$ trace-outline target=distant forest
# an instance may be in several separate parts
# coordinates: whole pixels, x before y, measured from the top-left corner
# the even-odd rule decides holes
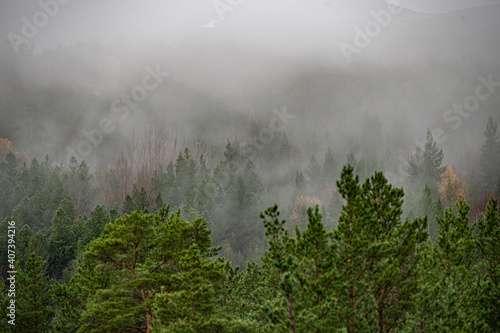
[[[184,146],[174,158],[165,155],[165,128],[160,124],[151,124],[143,136],[136,136],[113,164],[93,171],[84,160],[71,159],[66,165],[46,159],[29,158],[29,153],[12,153],[12,142],[7,138],[0,139],[0,245],[1,249],[0,274],[7,287],[10,267],[7,254],[9,221],[15,221],[17,258],[16,326],[2,325],[2,332],[165,332],[457,332],[496,332],[500,330],[500,211],[500,144],[495,120],[491,117],[485,127],[483,145],[478,148],[477,173],[463,179],[444,163],[444,152],[428,130],[425,143],[416,147],[405,166],[404,189],[391,186],[376,142],[365,140],[374,147],[359,156],[353,152],[344,156],[329,148],[319,154],[320,147],[311,147],[312,154],[305,168],[297,171],[292,160],[297,149],[283,130],[264,149],[249,157],[241,143],[227,139],[221,155],[215,150],[209,162],[202,150]],[[8,288],[2,290],[1,318],[7,318]],[[377,126],[367,126],[365,136],[377,135]],[[259,126],[253,122],[253,131],[258,134]]]

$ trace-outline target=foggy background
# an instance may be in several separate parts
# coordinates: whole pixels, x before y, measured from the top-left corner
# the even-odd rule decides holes
[[[295,166],[302,169],[314,151],[308,149],[308,142],[315,141],[320,155],[331,146],[342,165],[348,152],[353,151],[359,156],[372,142],[363,141],[366,123],[366,116],[378,118],[383,136],[375,145],[380,147],[380,154],[389,152],[390,171],[397,176],[402,162],[425,136],[427,129],[441,128],[448,138],[442,143],[446,162],[465,172],[468,151],[478,150],[482,142],[482,132],[489,116],[499,116],[500,93],[495,92],[455,129],[442,118],[445,111],[474,92],[479,76],[499,81],[500,27],[500,1],[401,1],[402,12],[391,16],[389,23],[348,61],[342,51],[341,43],[355,45],[356,28],[364,29],[368,22],[374,21],[372,11],[388,10],[386,1],[285,0],[281,1],[88,1],[74,0],[57,6],[57,13],[26,43],[12,43],[12,33],[22,37],[23,17],[33,23],[33,16],[42,10],[41,3],[49,5],[54,1],[1,1],[0,6],[0,136],[12,141],[14,150],[42,158],[47,153],[50,158],[64,163],[85,137],[83,133],[98,129],[102,119],[110,119],[115,129],[87,154],[79,154],[94,168],[112,163],[119,155],[132,133],[140,133],[151,122],[166,123],[173,141],[173,156],[185,146],[211,145],[215,156],[220,156],[227,139],[247,143],[252,121],[266,126],[274,115],[272,110],[285,108],[295,117],[285,129],[290,141],[298,147],[294,155]],[[113,102],[142,83],[147,72],[145,67],[158,68],[170,74],[122,119],[112,108]],[[215,7],[218,3],[230,8],[220,16]]]

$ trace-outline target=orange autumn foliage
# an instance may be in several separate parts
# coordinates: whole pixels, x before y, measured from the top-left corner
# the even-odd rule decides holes
[[[6,138],[1,138],[0,136],[0,159],[3,159],[6,155],[11,149],[12,147],[12,143]]]
[[[445,207],[450,205],[453,206],[460,197],[465,199],[468,195],[468,191],[465,184],[459,180],[455,174],[450,166],[448,166],[445,172],[441,176],[441,181],[438,185],[442,203]]]

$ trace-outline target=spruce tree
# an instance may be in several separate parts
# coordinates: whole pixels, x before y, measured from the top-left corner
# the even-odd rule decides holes
[[[490,117],[488,123],[484,132],[485,140],[484,144],[480,147],[481,153],[479,158],[480,174],[480,179],[482,190],[493,192],[497,183],[500,172],[500,143],[498,140],[497,127],[497,123],[493,121],[493,117]]]
[[[432,240],[437,236],[438,230],[438,226],[436,218],[437,217],[436,204],[438,202],[434,202],[432,197],[431,188],[426,184],[422,194],[418,202],[417,208],[416,213],[417,211],[417,216],[422,217],[427,217],[428,221],[428,232]]]
[[[145,211],[149,208],[148,195],[146,191],[142,186],[140,190],[139,190],[137,185],[135,184],[133,188],[132,195],[132,201],[134,202],[135,208],[139,208],[141,211]]]
[[[51,276],[60,277],[69,262],[75,258],[76,250],[76,238],[73,231],[74,209],[71,201],[65,198],[61,203],[52,219],[50,228],[48,229],[49,235],[49,244],[50,256],[51,258],[49,268]]]
[[[431,180],[435,183],[439,181],[441,176],[446,170],[446,166],[443,166],[442,164],[444,156],[442,149],[437,149],[437,144],[432,135],[429,129],[427,132],[427,139],[425,143],[424,148],[422,152],[421,169],[421,174],[423,178],[427,180]]]
[[[333,154],[330,149],[331,148],[328,148],[326,153],[324,159],[322,170],[323,179],[326,181],[333,181],[337,176],[337,163]]]
[[[204,179],[210,175],[210,171],[207,166],[207,162],[203,154],[204,153],[200,154],[199,162],[198,177],[199,181],[203,180]]]
[[[243,174],[246,185],[248,190],[252,195],[256,196],[262,192],[264,188],[264,186],[262,180],[259,176],[257,170],[255,166],[251,160],[248,160],[243,171]]]
[[[127,194],[122,205],[121,212],[123,214],[129,214],[136,209],[135,205],[131,196]]]
[[[39,333],[50,332],[51,322],[54,314],[54,310],[51,304],[50,286],[49,277],[45,275],[47,267],[47,263],[33,253],[32,253],[27,261],[24,269],[18,273],[16,287],[16,302],[17,306],[16,317],[16,332]]]
[[[160,208],[164,206],[164,203],[161,193],[158,193],[158,194],[155,199],[155,210],[159,210]]]
[[[495,198],[491,198],[483,218],[479,219],[476,223],[477,240],[476,245],[479,254],[482,259],[480,263],[479,269],[481,276],[486,278],[485,286],[483,290],[480,304],[475,304],[479,309],[483,308],[483,317],[491,330],[495,332],[500,331],[500,251],[498,244],[500,237],[500,212],[498,206],[498,202]]]
[[[100,235],[104,229],[105,225],[112,222],[109,213],[103,205],[98,205],[90,214],[89,218],[85,221],[84,226],[84,233],[82,236],[82,246],[86,246],[88,244],[94,239],[100,236]]]
[[[307,190],[307,184],[304,176],[302,172],[296,171],[295,182],[295,189],[292,198],[292,204],[294,204],[295,200],[298,196],[305,195]]]
[[[477,274],[475,262],[478,257],[475,248],[475,236],[467,216],[470,209],[462,198],[457,203],[457,213],[450,207],[445,211],[444,216],[437,218],[440,229],[435,244],[428,244],[419,251],[420,257],[418,264],[417,291],[411,299],[415,310],[408,313],[408,324],[404,331],[411,332],[419,331],[432,332],[472,332],[487,331],[478,301],[484,287],[482,280]]]

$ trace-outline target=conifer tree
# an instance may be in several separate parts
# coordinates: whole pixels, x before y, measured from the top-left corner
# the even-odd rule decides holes
[[[135,205],[131,196],[127,194],[122,205],[121,212],[123,214],[129,214],[136,209]]]
[[[160,208],[164,206],[164,203],[161,193],[158,193],[157,197],[155,199],[155,210],[159,210]]]
[[[500,143],[498,140],[497,127],[497,123],[493,121],[493,117],[490,117],[488,123],[484,132],[485,140],[484,144],[480,147],[481,153],[479,159],[481,187],[485,191],[489,191],[493,192],[499,176],[500,174]]]
[[[307,184],[304,176],[302,172],[296,171],[295,182],[295,188],[294,193],[292,199],[292,203],[294,203],[297,197],[305,194],[307,190]]]
[[[339,191],[346,203],[340,216],[338,229],[333,231],[334,241],[338,249],[335,253],[336,268],[341,272],[341,296],[339,300],[341,319],[348,332],[363,331],[378,328],[379,331],[393,330],[402,326],[404,319],[396,314],[402,312],[410,298],[414,283],[414,270],[415,252],[419,244],[427,238],[425,219],[401,222],[403,190],[391,188],[382,173],[377,172],[360,186],[358,176],[354,176],[353,166],[349,165],[344,168],[341,178],[337,183]]]
[[[59,277],[69,262],[75,258],[76,250],[76,242],[77,240],[73,232],[74,209],[71,201],[65,198],[61,203],[54,216],[52,219],[50,228],[48,229],[49,235],[49,249],[51,258],[49,268],[51,276]]]
[[[94,197],[95,191],[92,184],[93,180],[93,176],[90,172],[89,168],[84,160],[78,165],[71,167],[72,162],[77,162],[75,160],[70,161],[70,171],[68,175],[68,185],[69,196],[74,203],[76,215],[88,212],[94,202]]]
[[[476,246],[480,256],[484,259],[479,262],[479,271],[482,277],[486,277],[485,286],[480,300],[480,304],[475,305],[484,311],[483,317],[491,330],[495,332],[500,330],[500,250],[497,243],[500,239],[500,212],[498,208],[498,202],[495,198],[491,198],[483,218],[479,219],[476,223],[476,229],[477,235]]]
[[[330,149],[331,148],[328,148],[324,158],[323,166],[322,169],[323,179],[327,181],[333,181],[337,176],[337,163],[333,154]]]
[[[112,222],[109,213],[103,205],[98,205],[90,214],[89,218],[85,221],[84,226],[84,233],[82,236],[82,246],[85,246],[100,235],[104,229],[105,225]]]
[[[347,163],[351,165],[352,165],[355,170],[357,169],[359,163],[354,152],[351,150],[349,154],[347,154]]]
[[[173,162],[171,162],[167,165],[165,182],[164,186],[165,188],[163,194],[165,201],[169,203],[174,206],[175,206],[179,204],[178,191],[176,184],[175,168]]]
[[[432,135],[429,129],[427,132],[427,138],[422,152],[420,168],[419,175],[428,182],[430,179],[435,183],[439,181],[441,176],[446,170],[446,166],[443,166],[442,163],[444,156],[442,149],[437,149],[437,144]]]
[[[243,175],[246,185],[248,192],[255,196],[259,194],[263,191],[264,187],[262,180],[259,176],[257,170],[255,166],[251,160],[248,160],[243,171]]]
[[[428,231],[429,235],[433,240],[437,236],[438,230],[438,226],[436,218],[437,216],[437,211],[436,205],[437,203],[433,201],[430,187],[426,184],[423,192],[418,202],[417,211],[417,216],[422,217],[427,217],[428,221]]]
[[[41,333],[50,332],[50,325],[54,314],[54,310],[51,305],[50,284],[49,277],[44,274],[47,268],[47,263],[33,253],[32,253],[27,261],[24,269],[17,275],[16,294],[17,311],[16,312],[16,331],[30,333]]]
[[[200,154],[199,163],[198,175],[198,179],[201,181],[202,180],[210,175],[210,171],[207,166],[207,162],[203,154],[204,153]]]
[[[90,298],[82,318],[83,323],[78,332],[115,332],[134,331],[153,332],[153,328],[169,327],[170,324],[192,322],[187,326],[180,327],[193,331],[192,318],[192,309],[196,317],[198,307],[203,307],[200,300],[193,298],[206,292],[205,288],[215,288],[218,272],[209,268],[208,258],[216,253],[211,247],[210,232],[205,221],[200,218],[190,223],[179,218],[179,212],[170,216],[167,209],[162,209],[154,216],[136,211],[131,214],[118,219],[114,223],[106,225],[104,234],[90,244],[83,260],[91,267],[91,272],[108,275],[108,283]],[[171,298],[180,300],[188,300],[187,308],[190,312],[181,311],[180,302],[174,310],[178,310],[175,316],[165,316],[154,309],[164,301],[168,302]],[[189,279],[205,282],[201,285],[191,284]],[[202,264],[195,270],[196,263]],[[207,281],[213,281],[211,286]]]
[[[444,216],[437,218],[440,228],[436,243],[433,245],[429,244],[421,249],[417,273],[417,291],[412,299],[415,310],[408,313],[408,324],[404,331],[411,332],[420,331],[433,332],[437,331],[442,332],[471,332],[486,331],[480,308],[473,305],[478,303],[479,295],[484,288],[483,284],[476,274],[475,264],[476,252],[474,248],[475,238],[473,228],[469,226],[468,212],[469,208],[462,198],[457,203],[457,213],[450,207],[445,211]]]
[[[138,208],[142,211],[146,211],[149,207],[148,196],[146,190],[142,186],[140,190],[139,190],[137,185],[135,184],[133,188],[132,195],[132,200],[135,206],[133,209]]]

